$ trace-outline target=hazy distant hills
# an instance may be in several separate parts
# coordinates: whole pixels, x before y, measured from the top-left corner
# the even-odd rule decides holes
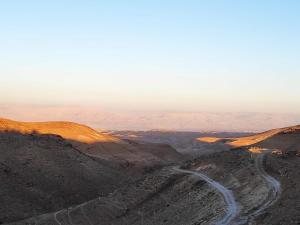
[[[120,112],[116,111],[112,112],[105,111],[98,107],[68,106],[41,106],[7,105],[0,105],[0,112],[2,117],[12,118],[18,120],[31,121],[56,120],[67,120],[87,124],[95,128],[100,128],[112,130],[163,130],[196,131],[261,131],[281,127],[291,126],[300,123],[300,115],[294,114],[259,113],[222,113],[200,112]]]

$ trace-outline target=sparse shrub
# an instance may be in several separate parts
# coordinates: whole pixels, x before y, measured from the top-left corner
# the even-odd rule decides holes
[[[250,147],[248,150],[253,153],[259,153],[263,151],[265,149],[263,148],[258,147],[252,146],[254,147]]]

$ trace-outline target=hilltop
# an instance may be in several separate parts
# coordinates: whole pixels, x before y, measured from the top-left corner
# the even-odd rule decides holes
[[[254,146],[273,149],[280,149],[287,152],[296,152],[300,151],[300,125],[296,125],[298,126],[293,126],[289,127],[274,129],[264,132],[257,134],[244,137],[234,138],[226,138],[206,137],[198,138],[198,141],[205,142],[223,142],[234,148],[244,147],[249,146]]]
[[[115,162],[128,165],[128,163],[139,164],[143,164],[147,165],[155,162],[160,164],[164,161],[168,162],[181,160],[182,156],[174,149],[167,145],[144,143],[143,144],[125,140],[123,140],[107,133],[94,130],[88,126],[76,123],[63,121],[45,122],[20,122],[7,119],[0,119],[0,131],[8,131],[17,132],[23,134],[31,134],[33,133],[43,135],[48,134],[60,136],[71,144],[78,150],[88,155],[102,160],[111,161],[115,161]]]
[[[15,131],[24,134],[34,133],[43,134],[53,134],[58,135],[66,139],[85,143],[104,142],[120,142],[121,140],[117,138],[107,134],[103,132],[98,132],[89,127],[84,125],[71,122],[62,121],[48,122],[20,122],[7,119],[0,118],[0,131]]]
[[[0,178],[1,182],[0,193],[1,204],[0,209],[0,222],[10,222],[58,210],[109,194],[118,188],[128,185],[136,179],[143,176],[144,170],[157,166],[161,166],[181,161],[183,157],[168,145],[140,143],[123,140],[103,132],[98,132],[87,126],[70,122],[20,122],[7,119],[0,119]],[[134,173],[135,177],[130,176]]]

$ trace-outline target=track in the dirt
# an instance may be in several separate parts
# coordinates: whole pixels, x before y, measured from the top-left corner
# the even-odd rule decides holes
[[[273,205],[280,197],[281,193],[281,186],[279,181],[278,181],[267,173],[264,168],[264,161],[265,155],[271,150],[264,150],[261,154],[256,154],[255,159],[255,167],[258,172],[260,175],[266,182],[268,186],[269,190],[269,192],[265,199],[259,207],[258,209],[246,216],[246,222],[244,223],[249,223],[249,221],[251,221],[256,217],[264,213],[266,209]]]
[[[217,222],[216,225],[236,225],[247,224],[258,216],[264,213],[266,209],[273,205],[276,201],[280,198],[281,190],[280,182],[278,181],[267,173],[264,168],[264,156],[271,150],[265,150],[265,151],[255,156],[255,167],[261,177],[264,179],[268,186],[269,192],[265,199],[255,211],[250,213],[245,216],[238,216],[240,211],[235,200],[233,195],[231,191],[219,183],[215,181],[203,174],[195,171],[186,170],[175,168],[176,171],[180,172],[194,175],[200,177],[207,182],[214,188],[218,190],[222,195],[227,205],[227,212],[223,219]]]
[[[222,219],[216,222],[216,225],[236,225],[247,224],[251,221],[256,217],[262,214],[267,208],[271,206],[279,199],[281,192],[280,183],[276,179],[272,177],[265,171],[263,163],[265,155],[270,151],[266,151],[262,153],[255,155],[255,167],[259,174],[266,182],[269,188],[269,193],[261,204],[258,209],[252,212],[245,216],[239,216],[240,210],[232,192],[232,191],[227,188],[216,181],[210,178],[204,174],[197,171],[195,171],[180,169],[178,167],[172,168],[177,172],[189,174],[199,177],[204,180],[221,194],[227,206],[226,213]],[[55,223],[58,225],[66,224],[57,218],[60,213],[64,211],[64,209],[53,214]],[[89,219],[85,214],[83,208],[89,202],[87,202],[75,207],[81,207],[81,211],[87,221],[86,220],[87,224],[92,224],[88,221]],[[71,225],[72,223],[71,217],[69,214],[72,209],[67,209],[68,218]],[[39,224],[37,221],[35,224]]]
[[[239,209],[236,201],[235,200],[233,193],[228,189],[219,183],[205,175],[199,172],[192,171],[188,170],[178,169],[180,168],[175,168],[176,171],[193,175],[197,176],[201,178],[211,185],[214,188],[220,192],[220,193],[223,197],[227,205],[227,208],[225,216],[219,221],[215,224],[218,225],[232,225],[232,222],[236,217],[239,213]]]

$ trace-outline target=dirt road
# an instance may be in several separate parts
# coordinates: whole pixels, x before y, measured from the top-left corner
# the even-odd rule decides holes
[[[205,167],[199,167],[194,171],[182,169],[175,167],[171,168],[178,173],[183,173],[192,175],[200,178],[204,181],[208,183],[211,187],[203,186],[200,191],[207,189],[214,189],[224,198],[225,208],[223,203],[219,204],[220,213],[212,215],[213,216],[206,220],[201,220],[204,216],[203,212],[208,212],[218,207],[218,204],[215,205],[207,199],[206,205],[212,203],[207,209],[203,204],[193,212],[196,215],[199,209],[199,217],[202,224],[211,224],[212,220],[214,225],[234,225],[255,224],[255,218],[265,212],[266,209],[274,204],[279,199],[281,192],[280,183],[266,172],[264,168],[264,161],[266,154],[271,151],[267,150],[252,154],[254,161],[254,169],[252,163],[247,164],[252,168],[254,173],[256,169],[257,184],[263,186],[263,191],[259,198],[255,198],[257,192],[248,192],[247,198],[250,199],[255,200],[254,204],[247,208],[238,197],[239,195],[238,190],[233,188],[232,190],[207,176],[199,171]],[[126,212],[126,206],[118,208],[120,209],[118,213],[114,213],[118,207],[100,207],[100,205],[108,205],[112,203],[111,201],[106,202],[105,200],[97,199],[81,204],[77,206],[59,211],[53,214],[42,215],[36,218],[27,219],[27,224],[38,225],[54,224],[59,225],[76,225],[82,224],[86,225],[97,224],[109,224],[109,221],[113,218],[120,217],[118,224],[133,224],[140,217],[133,214],[128,214],[126,218],[122,217],[123,213]],[[147,218],[148,220],[147,224],[152,224],[153,221],[151,217]],[[190,207],[195,207],[192,202],[187,201],[186,204],[190,205]],[[221,202],[219,197],[216,195],[215,202]],[[189,224],[188,220],[191,217],[186,217],[187,219],[183,224]],[[25,224],[21,221],[18,223],[14,223],[14,225],[18,225]],[[213,171],[217,168],[214,166],[208,167]],[[97,218],[103,216],[103,222]],[[250,185],[250,180],[249,180],[244,183]],[[169,211],[170,213],[176,215],[176,212]],[[159,207],[163,206],[157,200]],[[251,179],[251,177],[247,175],[247,179]],[[155,195],[154,193],[153,198],[155,203]],[[149,201],[149,205],[154,203]],[[168,203],[168,205],[172,205],[172,203]],[[185,190],[190,192],[190,189]],[[177,191],[181,189],[174,189]],[[177,213],[183,211],[179,210]]]
[[[221,220],[216,223],[216,225],[230,225],[233,223],[232,222],[239,213],[239,209],[236,202],[234,197],[232,191],[231,191],[219,183],[215,181],[203,174],[202,173],[193,171],[180,169],[178,168],[174,168],[176,171],[193,175],[197,176],[204,180],[208,183],[214,188],[219,191],[219,192],[223,197],[227,205],[227,210],[225,215]]]
[[[268,193],[258,206],[255,207],[254,211],[250,211],[247,215],[239,215],[240,211],[237,203],[232,192],[227,188],[216,181],[203,174],[199,172],[174,168],[176,171],[180,172],[194,175],[200,177],[208,183],[220,193],[223,197],[226,203],[227,207],[227,211],[225,215],[221,221],[216,222],[216,225],[232,225],[253,224],[254,219],[258,216],[265,212],[265,210],[274,204],[280,197],[281,191],[281,187],[279,182],[265,171],[264,164],[264,160],[266,155],[272,151],[267,149],[263,149],[263,150],[252,155],[255,161],[255,168],[259,175],[265,182],[268,188]]]
[[[264,168],[264,159],[266,155],[267,154],[271,152],[271,150],[266,149],[262,151],[260,152],[262,153],[256,154],[254,155],[255,159],[255,167],[258,172],[263,179],[264,179],[268,186],[269,190],[269,192],[265,199],[262,203],[257,210],[248,215],[248,217],[247,221],[253,221],[254,218],[262,214],[265,210],[271,206],[280,198],[281,192],[281,186],[279,181],[278,181],[267,173]]]

